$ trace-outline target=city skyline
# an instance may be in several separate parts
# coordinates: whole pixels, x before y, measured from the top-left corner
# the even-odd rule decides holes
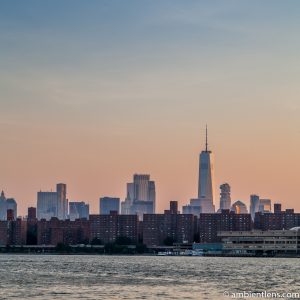
[[[211,150],[208,149],[208,132],[206,123],[205,132],[205,148],[201,152],[199,156],[198,181],[197,190],[198,188],[198,197],[190,199],[190,204],[186,203],[182,203],[182,213],[198,215],[200,213],[219,213],[222,209],[224,198],[224,187],[230,192],[227,197],[231,198],[231,187],[227,182],[223,182],[219,187],[219,193],[215,192],[216,188],[214,178],[214,157]],[[142,221],[142,213],[160,213],[166,209],[164,207],[162,211],[155,210],[156,202],[155,181],[150,181],[150,174],[141,174],[133,173],[134,183],[126,183],[126,196],[122,197],[116,197],[109,195],[101,195],[99,200],[104,199],[111,200],[118,199],[120,208],[115,211],[122,214],[137,214]],[[40,206],[46,213],[48,221],[52,217],[57,217],[60,219],[67,219],[68,202],[80,204],[85,202],[73,201],[77,198],[70,199],[66,193],[66,183],[58,183],[56,192],[47,190],[43,191],[41,190],[37,192],[36,204],[31,207],[37,207],[37,215],[39,215],[39,202],[44,196],[46,202]],[[236,199],[234,204],[225,208],[237,212],[237,207],[247,205],[241,209],[244,213],[250,213],[253,219],[253,211],[262,211],[271,212],[271,206],[272,200],[268,199],[263,199],[255,194],[250,193],[245,205],[240,199]],[[152,209],[132,206],[136,200],[147,202],[150,200],[153,204]],[[91,211],[91,213],[101,210],[100,200],[99,205],[96,209]],[[259,203],[255,204],[252,201],[253,197],[257,197]],[[191,210],[190,205],[195,206],[195,211]],[[282,202],[274,200],[274,203]],[[86,200],[88,208],[90,204]],[[4,192],[2,189],[2,194],[4,198]],[[218,193],[219,197],[215,197]],[[204,203],[201,201],[209,201]],[[123,209],[121,205],[125,205]]]
[[[200,196],[201,192],[201,185],[204,186],[208,185],[209,191],[208,201],[212,203],[216,213],[221,204],[220,200],[222,191],[221,187],[229,183],[225,182],[222,182],[219,189],[215,182],[214,177],[214,157],[212,151],[208,150],[208,135],[207,124],[205,130],[205,145],[202,151],[200,152],[198,164],[197,185],[198,198],[193,198],[189,200],[196,201],[193,205],[199,205],[201,206],[198,202],[201,198],[206,199],[204,196]],[[55,195],[56,200],[56,192],[53,192],[51,187],[51,189],[45,189],[45,191],[40,190],[36,192],[37,197],[34,204],[25,206],[25,212],[19,216],[25,216],[27,211],[28,207],[36,207],[39,200],[39,194],[47,194]],[[128,185],[133,185],[133,183],[127,183],[126,185],[127,189],[124,196],[117,195],[113,194],[101,194],[98,198],[98,202],[100,197],[115,197],[120,199],[120,204],[127,199],[128,195]],[[239,202],[242,200],[250,211],[251,205],[251,200],[253,195],[256,196],[254,193],[250,193],[246,199],[239,199],[233,198],[233,201]],[[204,163],[206,165],[210,168],[208,169],[212,168],[208,174],[205,173],[205,179],[202,179],[203,183],[201,183],[201,169]],[[95,213],[99,211],[99,204],[98,207],[91,202],[91,213]],[[189,207],[188,198],[182,201],[175,199],[174,201],[178,201],[183,208],[187,204]],[[157,206],[161,208],[155,211],[156,213],[160,213],[164,211],[167,207],[162,207],[162,204],[156,202]],[[64,190],[64,196],[67,201],[71,202],[75,199],[80,199],[77,197],[70,198]],[[150,178],[150,175],[138,175],[135,171],[134,176],[140,176]],[[273,203],[277,203],[279,202],[285,205],[284,201],[277,200],[273,199]],[[17,207],[22,208],[18,211],[22,211],[23,206],[27,204],[23,203],[19,206],[20,202]],[[66,183],[61,183],[56,185],[58,186],[62,185],[66,189]],[[198,214],[197,210],[194,212],[182,212],[185,213],[191,213]],[[85,199],[83,200],[90,206],[90,202]],[[65,208],[61,208],[57,207],[56,209],[61,209],[65,210]],[[125,214],[130,214],[134,212],[128,212]],[[66,200],[61,200],[62,204]],[[204,209],[204,212],[208,212],[208,210]],[[172,201],[172,198],[167,200]],[[294,207],[297,211],[297,206]],[[79,204],[80,202],[74,202]],[[121,211],[121,205],[120,207],[120,213]],[[265,200],[272,201],[267,199]],[[2,191],[3,194],[3,188]]]
[[[213,1],[191,1],[187,3],[180,1],[149,2],[133,1],[128,5],[123,1],[91,1],[83,5],[81,1],[51,1],[46,4],[28,0],[25,4],[7,1],[0,4],[0,36],[2,40],[0,58],[0,125],[2,145],[0,151],[0,188],[18,201],[18,212],[24,216],[27,207],[36,205],[36,190],[47,190],[58,182],[68,183],[68,198],[89,202],[91,211],[97,211],[99,197],[107,195],[124,198],[126,194],[126,184],[134,173],[151,174],[157,184],[156,210],[161,213],[171,200],[178,200],[180,207],[197,195],[198,167],[198,153],[203,149],[204,125],[208,122],[210,131],[210,144],[215,156],[215,189],[225,182],[230,183],[232,201],[241,200],[249,206],[250,193],[300,210],[298,195],[300,159],[299,118],[299,71],[298,61],[300,46],[298,30],[300,25],[299,4],[294,1],[272,1],[272,5],[258,1]]]

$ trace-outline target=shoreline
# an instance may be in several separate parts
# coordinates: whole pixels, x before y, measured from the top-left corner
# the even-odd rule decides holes
[[[187,255],[168,255],[162,256],[157,254],[147,253],[140,254],[112,253],[111,254],[105,253],[99,253],[93,252],[89,253],[83,252],[30,252],[19,252],[13,251],[15,252],[0,252],[0,256],[10,255],[14,255],[16,256],[20,255],[33,256],[50,255],[59,256],[109,256],[107,257],[113,256],[117,256],[121,257],[126,256],[134,257],[132,256],[143,257],[184,257],[189,258],[187,257],[216,258],[221,258],[219,257],[228,258],[279,258],[277,259],[284,258],[300,258],[300,254],[296,255],[276,255],[272,256],[254,255],[238,255],[228,254],[210,255],[208,254],[199,256]]]

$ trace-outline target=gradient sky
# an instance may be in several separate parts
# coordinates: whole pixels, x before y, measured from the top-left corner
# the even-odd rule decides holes
[[[32,1],[0,0],[0,128],[1,136],[0,159],[0,189],[4,189],[8,197],[16,197],[20,214],[25,214],[28,205],[36,205],[36,191],[54,189],[57,182],[68,183],[68,200],[82,200],[90,203],[92,212],[98,212],[98,197],[107,195],[125,198],[127,182],[131,181],[133,173],[149,173],[157,185],[157,206],[159,211],[167,208],[169,200],[178,200],[181,206],[197,195],[198,156],[204,145],[205,123],[209,125],[209,145],[215,155],[216,191],[219,196],[219,185],[226,181],[232,186],[232,200],[241,200],[248,204],[250,194],[255,193],[263,197],[282,202],[284,208],[293,207],[300,212],[299,186],[300,154],[300,1],[253,1],[208,1],[114,0],[100,1],[56,0]]]

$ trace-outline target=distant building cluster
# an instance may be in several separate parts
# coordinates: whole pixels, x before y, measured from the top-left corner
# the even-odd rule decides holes
[[[271,200],[260,197],[254,194],[250,196],[250,203],[249,212],[244,202],[239,200],[232,203],[230,186],[227,182],[220,185],[219,209],[216,213],[215,204],[216,198],[214,188],[214,169],[213,154],[208,148],[206,128],[206,141],[205,150],[200,153],[199,162],[198,196],[189,200],[189,204],[183,206],[180,214],[177,201],[171,201],[169,209],[160,214],[156,213],[156,193],[155,182],[151,180],[149,174],[134,174],[133,181],[127,184],[127,193],[124,201],[117,197],[104,196],[99,199],[99,214],[90,214],[89,205],[83,201],[67,201],[67,185],[63,183],[57,184],[56,191],[38,191],[37,196],[37,206],[28,208],[28,216],[24,218],[17,217],[17,202],[12,198],[6,198],[3,190],[0,197],[0,245],[55,245],[62,243],[71,245],[93,243],[112,243],[120,237],[125,238],[133,243],[143,243],[148,247],[156,247],[176,244],[199,243],[205,244],[221,242],[224,236],[220,232],[249,232],[253,230],[267,231],[289,229],[300,225],[300,214],[291,209],[283,211],[280,203],[275,203],[273,213]],[[241,235],[231,235],[232,239],[241,239]]]
[[[256,212],[253,223],[250,213],[238,213],[228,210],[223,210],[219,213],[201,213],[197,216],[190,214],[181,214],[178,210],[178,205],[177,201],[170,201],[170,210],[165,210],[163,214],[144,214],[143,220],[139,220],[138,214],[124,215],[120,214],[116,211],[112,211],[108,214],[93,214],[83,218],[60,220],[55,216],[49,220],[37,218],[35,207],[28,208],[28,217],[15,219],[8,209],[6,221],[0,221],[0,246],[11,245],[51,245],[55,246],[60,243],[71,245],[98,243],[113,243],[118,237],[127,238],[132,244],[143,243],[149,248],[156,248],[162,246],[170,246],[177,243],[181,244],[200,243],[204,244],[215,243],[220,243],[222,238],[220,232],[248,232],[252,230],[264,231],[289,229],[300,226],[300,213],[295,213],[291,208],[282,212],[280,204],[275,204],[274,212]]]
[[[6,198],[4,192],[4,191],[1,192],[0,201],[0,220],[2,221],[7,220],[7,211],[9,211],[10,216],[12,219],[16,219],[17,217],[17,204],[14,198]]]

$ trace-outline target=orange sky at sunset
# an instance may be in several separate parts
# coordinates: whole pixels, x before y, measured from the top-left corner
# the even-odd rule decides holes
[[[209,146],[215,156],[216,207],[219,208],[219,184],[227,182],[231,185],[232,201],[243,200],[248,206],[251,193],[283,203],[283,208],[293,208],[300,212],[299,188],[300,150],[300,108],[299,93],[300,67],[299,63],[300,41],[298,30],[300,21],[297,11],[277,2],[273,6],[257,3],[251,5],[251,1],[215,6],[208,1],[199,3],[179,1],[159,3],[136,2],[130,9],[126,4],[92,2],[84,6],[61,4],[59,11],[55,5],[39,5],[2,8],[0,15],[0,36],[2,41],[0,57],[0,131],[1,137],[0,160],[1,167],[0,186],[8,197],[14,197],[18,203],[18,214],[26,215],[27,206],[36,206],[36,191],[54,189],[57,182],[67,183],[68,200],[89,202],[92,213],[99,213],[98,197],[109,196],[126,197],[126,183],[132,181],[133,173],[147,173],[156,183],[158,212],[167,208],[169,200],[179,200],[180,207],[197,195],[199,153],[205,145],[205,124],[208,124]]]

